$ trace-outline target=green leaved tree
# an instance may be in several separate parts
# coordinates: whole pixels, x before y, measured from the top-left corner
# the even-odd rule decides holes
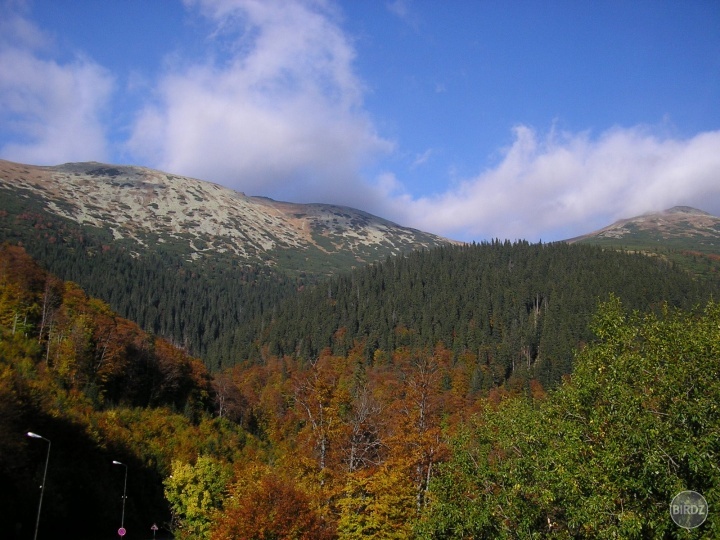
[[[173,516],[173,528],[177,539],[197,539],[210,538],[212,520],[217,517],[222,508],[226,487],[232,476],[232,471],[230,467],[213,458],[206,456],[199,456],[195,464],[173,461],[172,466],[172,473],[165,481],[165,495],[170,505]]]
[[[618,300],[613,297],[600,308],[592,324],[597,340],[578,353],[573,376],[539,405],[525,398],[508,399],[495,408],[489,406],[453,439],[452,455],[431,485],[428,509],[417,525],[418,537],[432,538],[717,538],[720,533],[720,520],[712,511],[720,502],[720,368],[720,306],[711,303],[698,315],[666,309],[659,314],[628,314]],[[705,497],[711,510],[706,523],[690,533],[676,526],[670,518],[669,503],[682,490],[696,490]]]

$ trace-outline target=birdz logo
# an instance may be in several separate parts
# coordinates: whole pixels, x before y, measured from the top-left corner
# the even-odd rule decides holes
[[[706,500],[702,495],[694,491],[683,491],[674,497],[670,505],[670,513],[673,520],[678,526],[689,530],[698,527],[703,524],[707,517],[708,507]]]

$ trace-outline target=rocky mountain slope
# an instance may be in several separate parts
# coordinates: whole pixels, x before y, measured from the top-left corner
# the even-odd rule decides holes
[[[110,231],[114,240],[136,245],[137,252],[159,244],[190,259],[197,259],[207,255],[227,254],[248,262],[264,262],[284,270],[324,273],[346,269],[403,252],[452,243],[446,239],[399,225],[364,212],[346,207],[323,204],[297,204],[280,202],[260,197],[251,197],[216,184],[141,167],[108,165],[94,162],[41,167],[0,160],[0,193],[5,201],[13,198],[34,199],[48,212],[74,221],[80,224]]]
[[[302,288],[325,277],[409,251],[450,244],[449,240],[398,225],[355,209],[323,204],[290,204],[259,197],[250,197],[218,185],[146,168],[88,163],[43,167],[0,161],[0,241],[23,246],[42,266],[64,280],[72,281],[106,302],[122,316],[138,323],[144,330],[166,338],[202,358],[213,369],[230,361],[236,355],[235,329],[276,308],[280,301]]]

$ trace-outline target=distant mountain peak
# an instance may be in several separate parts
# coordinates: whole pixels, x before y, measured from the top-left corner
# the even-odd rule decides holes
[[[599,244],[611,247],[620,247],[643,251],[663,248],[689,252],[701,252],[715,255],[720,254],[720,218],[709,213],[689,206],[676,206],[662,211],[646,213],[642,215],[619,220],[608,226],[587,234],[566,241],[572,243],[578,242]]]
[[[660,213],[667,214],[688,214],[693,215],[712,216],[711,214],[695,208],[687,206],[675,206],[665,210]]]

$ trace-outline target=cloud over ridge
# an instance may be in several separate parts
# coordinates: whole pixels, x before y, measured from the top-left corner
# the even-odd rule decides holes
[[[397,194],[398,186],[394,185],[395,194],[388,192],[396,213],[400,213],[408,224],[457,238],[563,239],[572,236],[571,230],[583,230],[587,232],[617,219],[677,205],[695,206],[715,214],[720,214],[720,131],[705,132],[687,139],[663,137],[644,127],[614,128],[593,139],[588,133],[559,133],[553,130],[543,136],[531,127],[521,125],[514,128],[514,142],[504,153],[500,163],[446,191],[433,196],[415,198],[407,193]]]
[[[309,201],[308,195],[321,190],[326,198],[334,192],[346,191],[359,181],[358,170],[376,154],[390,150],[393,145],[379,136],[362,108],[363,88],[352,67],[355,51],[322,2],[284,2],[245,0],[198,0],[186,3],[193,9],[198,9],[216,25],[216,32],[230,42],[230,52],[225,57],[193,64],[181,70],[165,74],[160,80],[156,99],[140,112],[128,145],[134,153],[161,168],[212,179],[246,192]]]

